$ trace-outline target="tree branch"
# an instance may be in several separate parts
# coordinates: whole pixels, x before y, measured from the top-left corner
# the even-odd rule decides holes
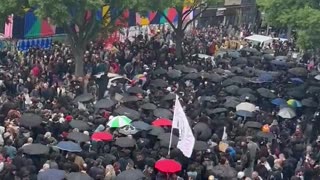
[[[175,32],[177,29],[167,16],[161,11],[160,14],[166,19],[169,24],[174,30]]]
[[[204,7],[198,14],[197,14],[189,21],[187,22],[183,28],[183,31],[185,31],[188,26],[193,22],[205,11],[206,11],[209,6]]]

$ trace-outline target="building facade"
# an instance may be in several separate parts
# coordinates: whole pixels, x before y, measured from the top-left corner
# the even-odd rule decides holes
[[[234,25],[234,26],[255,24],[255,23],[257,16],[257,11],[256,0],[224,0],[224,2],[216,7],[211,7],[206,10],[200,17],[198,21],[198,26],[201,27],[207,27],[208,25],[212,26],[223,25]]]

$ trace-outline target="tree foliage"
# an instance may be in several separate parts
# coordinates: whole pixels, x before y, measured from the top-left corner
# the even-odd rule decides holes
[[[264,12],[266,21],[270,24],[277,27],[287,27],[289,26],[297,30],[298,42],[299,47],[304,50],[310,49],[320,48],[320,39],[317,38],[320,31],[320,11],[319,2],[316,0],[258,0],[257,2],[260,8],[260,10]]]
[[[215,6],[219,3],[223,1],[221,0],[159,0],[145,0],[144,5],[144,7],[148,10],[156,11],[162,15],[168,22],[175,33],[176,35],[176,41],[175,39],[176,47],[177,49],[176,54],[178,58],[181,58],[182,54],[182,40],[184,36],[184,32],[187,28],[193,22],[204,12],[210,7]],[[163,12],[168,8],[173,8],[176,10],[178,18],[176,24],[172,23],[169,19],[169,17]],[[188,19],[188,17],[191,13],[195,13],[193,19]],[[185,7],[189,7],[186,10]]]

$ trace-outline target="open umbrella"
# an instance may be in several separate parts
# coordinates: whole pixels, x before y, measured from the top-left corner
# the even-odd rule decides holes
[[[159,127],[157,127],[151,126],[152,129],[150,129],[152,130],[147,133],[154,136],[158,136],[164,133],[165,132],[163,128]]]
[[[132,127],[133,125],[136,129],[140,130],[144,130],[147,131],[152,129],[152,126],[142,121],[134,121],[133,123],[132,121]]]
[[[240,96],[240,100],[243,101],[250,100],[248,101],[253,102],[257,101],[257,97],[254,95],[250,93],[245,93]]]
[[[203,151],[208,149],[209,147],[208,143],[204,141],[195,141],[194,150],[199,151]]]
[[[140,118],[140,114],[139,112],[132,109],[128,108],[124,106],[122,106],[118,107],[118,108],[114,110],[114,114],[115,113],[119,115],[124,115],[131,119],[135,120]]]
[[[72,172],[66,175],[66,180],[93,180],[93,178],[91,178],[88,174],[80,172]]]
[[[302,107],[302,105],[300,101],[293,99],[289,99],[287,102],[288,106],[292,107],[293,108],[298,108]]]
[[[306,98],[308,99],[303,99],[301,102],[302,105],[306,107],[312,107],[310,108],[314,107],[318,107],[318,103],[316,102],[311,98]]]
[[[141,108],[147,110],[154,110],[158,107],[154,104],[152,103],[148,103],[141,105]]]
[[[58,149],[70,152],[81,152],[82,150],[79,144],[75,143],[71,141],[60,141],[56,146]]]
[[[174,93],[170,93],[166,95],[161,99],[164,101],[174,100],[176,98],[176,94]]]
[[[226,101],[223,105],[224,107],[229,108],[236,108],[236,107],[240,102],[240,100],[238,99],[228,99],[230,100],[226,100]]]
[[[292,109],[288,107],[283,107],[283,109],[282,107],[278,113],[278,117],[279,116],[285,119],[290,119],[295,117],[296,115],[295,111]]]
[[[92,134],[91,139],[94,141],[112,141],[113,137],[112,134],[105,132],[96,132]]]
[[[168,84],[165,80],[161,79],[155,79],[157,80],[153,80],[150,82],[150,86],[151,85],[155,87],[160,87],[161,88],[169,86],[168,85]]]
[[[36,143],[35,144],[31,144],[23,146],[22,149],[25,154],[33,155],[37,155],[46,154],[49,152],[49,147],[45,145]]]
[[[129,169],[131,170],[127,170],[120,173],[115,179],[116,180],[141,180],[145,178],[145,176],[141,170],[135,169]]]
[[[256,110],[256,106],[254,104],[246,102],[244,102],[240,103],[240,104],[236,106],[236,110],[239,111],[244,110],[242,111],[254,112]]]
[[[176,173],[180,171],[181,171],[182,167],[181,164],[174,160],[168,159],[161,159],[163,160],[158,160],[155,164],[155,168],[159,171],[163,173]]]
[[[295,84],[302,84],[305,82],[300,78],[290,78],[290,81]]]
[[[223,113],[229,111],[225,108],[214,108],[216,109],[211,110],[213,109],[206,109],[206,110],[209,115],[214,114]]]
[[[153,71],[153,74],[158,75],[162,75],[167,73],[167,70],[164,69],[160,67],[160,68],[157,69]]]
[[[199,100],[201,102],[209,102],[214,103],[218,102],[217,98],[214,96],[201,96]]]
[[[104,109],[104,108],[106,109],[111,107],[115,105],[116,103],[116,102],[110,99],[102,99],[100,100],[93,106],[97,109]]]
[[[157,127],[168,126],[172,126],[172,121],[168,119],[164,118],[158,118],[160,119],[156,119],[156,120],[152,122],[152,125]]]
[[[236,51],[230,51],[227,53],[227,57],[228,56],[232,58],[239,58],[240,57],[240,53]]]
[[[271,64],[278,66],[280,66],[284,67],[288,65],[286,61],[284,60],[273,60],[272,59]]]
[[[79,142],[86,142],[90,140],[90,137],[87,135],[83,133],[79,132],[71,132],[70,134],[69,132],[67,138],[71,140],[73,140]]]
[[[294,68],[292,68],[288,70],[288,72],[294,75],[299,76],[307,76],[308,72],[306,68],[298,67]]]
[[[88,123],[84,121],[78,120],[72,120],[69,124],[72,128],[76,128],[80,130],[88,130],[90,128]]]
[[[116,139],[115,144],[116,145],[120,147],[125,148],[134,147],[136,143],[137,142],[133,139],[128,137],[120,137]]]
[[[155,117],[162,118],[164,118],[171,119],[173,114],[172,113],[170,110],[162,108],[157,108],[159,109],[155,109],[153,113]]]
[[[316,80],[320,80],[320,74],[319,74],[314,77]]]
[[[247,121],[244,126],[248,128],[253,128],[260,129],[262,126],[262,124],[258,122],[254,121]]]
[[[22,114],[22,115],[20,119],[20,125],[24,126],[25,127],[35,127],[40,125],[42,121],[42,119],[39,115],[31,113],[26,113]]]
[[[276,97],[276,95],[272,92],[271,91],[271,90],[264,88],[260,88],[256,90],[258,91],[257,92],[263,97],[272,99]]]
[[[120,101],[121,102],[135,102],[141,100],[139,97],[135,96],[130,96],[126,95],[122,97]]]
[[[207,73],[203,74],[203,77],[213,82],[218,83],[222,81],[223,79],[223,77],[217,74],[213,73]]]
[[[138,86],[133,86],[135,87],[131,87],[127,89],[128,94],[129,93],[136,94],[140,94],[144,93],[143,89],[142,88]]]
[[[180,70],[184,73],[197,73],[198,72],[197,69],[189,67],[185,67]]]
[[[108,126],[112,128],[116,128],[123,127],[127,125],[131,125],[130,124],[132,120],[130,119],[126,116],[117,116],[113,118],[107,123]]]
[[[259,76],[257,79],[257,81],[262,82],[272,82],[273,80],[273,78],[272,74],[268,73],[264,73],[260,75]]]
[[[259,53],[259,51],[257,49],[248,47],[246,47],[239,50],[241,51],[253,53]]]
[[[264,59],[269,60],[273,60],[275,57],[273,55],[269,54],[264,54],[263,57]]]
[[[63,180],[65,177],[65,171],[56,169],[47,169],[43,171],[38,172],[37,179],[40,180]]]
[[[218,166],[214,166],[210,172],[209,170],[209,172],[222,179],[231,179],[229,180],[236,178],[237,176],[237,171],[233,168],[228,165],[216,165]]]
[[[125,126],[119,129],[119,133],[126,135],[132,135],[137,133],[138,131],[134,126],[128,125],[126,126]]]
[[[74,101],[75,102],[87,102],[93,99],[95,97],[90,93],[86,93],[81,95],[80,95],[75,98]]]
[[[177,70],[169,70],[167,73],[168,77],[173,78],[173,79],[181,77],[182,74],[181,71]]]
[[[274,99],[270,102],[273,104],[277,106],[279,106],[287,104],[286,100],[285,100],[281,98],[278,98]]]
[[[189,73],[191,74],[187,74],[185,77],[184,75],[184,79],[194,80],[200,78],[201,76],[201,74],[197,73]]]
[[[257,132],[256,136],[262,138],[268,139],[270,142],[272,139],[276,139],[275,138],[274,134],[270,132],[267,133],[260,131],[258,132]]]
[[[254,90],[253,90],[250,88],[239,88],[237,92],[237,94],[241,96],[241,95],[246,94],[254,94],[255,93]]]
[[[236,95],[239,89],[239,87],[235,85],[231,85],[227,87],[223,90],[232,95]]]

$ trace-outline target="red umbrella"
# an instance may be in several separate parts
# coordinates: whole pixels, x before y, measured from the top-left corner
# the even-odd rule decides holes
[[[166,126],[172,126],[172,121],[168,119],[162,118],[160,118],[152,122],[152,125],[157,127]]]
[[[155,168],[160,171],[164,173],[176,173],[180,171],[181,171],[182,167],[181,164],[176,161],[169,159],[162,159],[164,160],[160,160],[155,163]]]
[[[94,141],[112,141],[113,137],[110,133],[102,132],[97,132],[93,134],[92,133],[91,139]]]

